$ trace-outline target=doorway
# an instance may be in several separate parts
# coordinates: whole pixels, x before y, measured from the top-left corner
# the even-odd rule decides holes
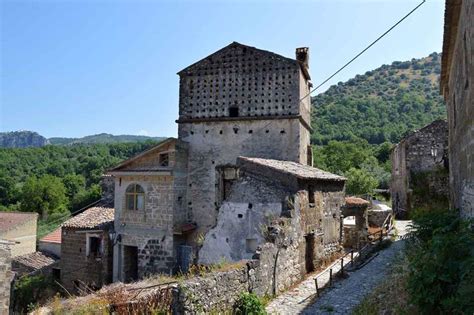
[[[305,261],[306,273],[309,273],[314,271],[315,270],[314,261],[314,254],[315,238],[314,234],[309,234],[305,236],[306,245],[305,243]]]
[[[132,282],[138,280],[138,248],[135,246],[124,246],[123,255],[124,259],[123,260],[123,271],[124,279],[123,279],[125,283]]]

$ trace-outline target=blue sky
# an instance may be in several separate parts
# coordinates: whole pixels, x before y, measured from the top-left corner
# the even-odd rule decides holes
[[[178,71],[230,43],[236,41],[293,58],[295,47],[309,46],[311,73],[314,85],[318,84],[362,49],[422,0],[369,0],[285,1],[281,0],[203,1],[160,1],[82,0],[42,1],[2,0],[0,4],[0,94],[0,131],[33,130],[47,137],[59,136],[76,137],[104,132],[116,134],[145,134],[155,136],[174,136],[177,132],[175,121],[178,111]],[[443,0],[428,0],[425,4],[396,29],[322,88],[321,92],[331,85],[393,61],[423,57],[435,51],[441,53],[444,5]]]

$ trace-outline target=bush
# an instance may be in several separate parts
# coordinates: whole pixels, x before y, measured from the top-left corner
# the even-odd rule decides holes
[[[234,309],[236,314],[253,315],[260,315],[267,314],[265,310],[264,306],[260,299],[253,293],[243,292],[240,296],[235,305]]]
[[[414,219],[414,240],[410,244],[407,251],[407,255],[409,263],[409,275],[407,287],[411,302],[417,306],[422,313],[431,314],[474,314],[474,301],[472,297],[474,290],[474,232],[470,229],[468,221],[464,221],[454,212],[438,210],[417,215]]]
[[[348,178],[346,186],[346,190],[348,194],[352,195],[356,195],[371,194],[376,187],[378,183],[376,179],[369,173],[363,169],[358,169],[352,168],[344,175]]]

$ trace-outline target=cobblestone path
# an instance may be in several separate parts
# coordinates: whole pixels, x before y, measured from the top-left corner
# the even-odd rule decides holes
[[[339,280],[333,284],[332,288],[324,290],[320,297],[316,298],[315,289],[314,276],[310,277],[293,289],[286,292],[276,298],[268,305],[266,309],[269,314],[350,314],[355,307],[374,289],[381,279],[383,279],[389,271],[391,264],[398,253],[403,249],[404,241],[398,240],[389,247],[379,252],[377,256],[366,265],[360,269],[350,273],[347,279]],[[400,237],[405,235],[409,221],[396,221],[396,227]],[[326,273],[318,278],[318,282],[321,286],[329,281],[329,273]],[[337,264],[333,269],[335,274],[339,269],[341,264]],[[348,258],[344,265],[351,263]]]

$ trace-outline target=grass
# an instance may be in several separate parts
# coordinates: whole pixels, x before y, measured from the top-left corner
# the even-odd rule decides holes
[[[406,257],[398,257],[389,276],[381,283],[357,306],[353,312],[354,315],[366,315],[389,314],[409,315],[414,314],[418,314],[416,307],[408,303],[408,296],[406,288],[408,277],[408,263]]]

